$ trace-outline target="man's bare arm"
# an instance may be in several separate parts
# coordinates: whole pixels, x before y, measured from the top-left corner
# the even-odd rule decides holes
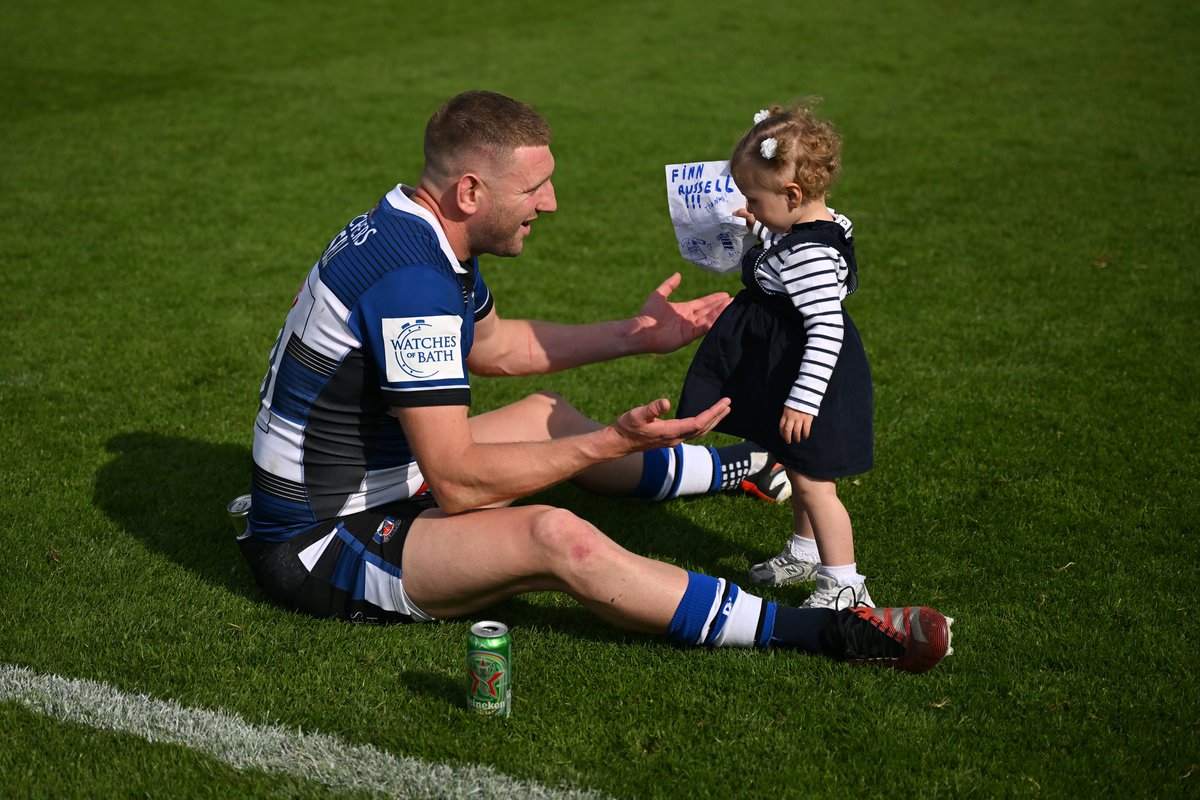
[[[624,356],[646,353],[669,353],[705,334],[730,300],[728,293],[716,293],[684,302],[670,302],[669,297],[682,281],[677,272],[651,293],[636,316],[623,320],[573,325],[531,320],[502,319],[495,309],[475,325],[475,340],[467,363],[473,373],[488,376],[543,374]]]
[[[663,419],[671,404],[664,398],[626,412],[612,424],[594,432],[536,442],[482,443],[473,440],[465,406],[433,406],[393,409],[392,413],[399,419],[427,483],[443,512],[453,514],[523,497],[573,477],[586,468],[634,453],[669,446],[709,433],[729,411],[729,401],[725,398],[695,417],[680,419]]]

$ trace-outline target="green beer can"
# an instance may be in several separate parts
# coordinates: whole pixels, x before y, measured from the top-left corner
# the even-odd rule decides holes
[[[479,716],[490,717],[510,717],[512,709],[511,661],[511,637],[505,624],[494,621],[481,621],[472,626],[468,637],[467,660],[469,683],[467,706]]]

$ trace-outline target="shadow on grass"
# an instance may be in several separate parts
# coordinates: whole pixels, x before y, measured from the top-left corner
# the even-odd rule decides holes
[[[250,489],[251,455],[248,447],[212,443],[155,433],[137,432],[118,434],[105,443],[113,458],[97,472],[93,497],[94,504],[111,519],[151,549],[190,570],[208,582],[253,599],[263,599],[235,542],[235,534],[224,509],[229,501]]]
[[[115,457],[97,472],[93,502],[112,520],[154,550],[212,584],[249,598],[266,602],[244,562],[225,511],[228,501],[247,491],[252,462],[250,448],[145,432],[114,435],[106,446]],[[529,502],[562,506],[593,523],[631,551],[706,571],[735,548],[727,539],[694,525],[667,505],[631,499],[597,497],[566,484],[535,496]],[[514,623],[564,630],[599,641],[615,641],[631,636],[600,621],[572,602],[559,606],[513,598],[497,607]]]
[[[467,707],[464,698],[464,681],[460,675],[456,674],[452,676],[445,673],[428,670],[407,670],[401,672],[399,676],[401,682],[410,693],[429,699],[435,699],[452,708],[461,709]]]

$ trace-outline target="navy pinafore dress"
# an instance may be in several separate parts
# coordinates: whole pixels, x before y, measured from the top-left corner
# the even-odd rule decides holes
[[[779,423],[789,391],[797,378],[807,340],[803,316],[786,295],[765,290],[755,278],[755,268],[768,257],[804,242],[815,242],[835,248],[849,264],[851,289],[857,284],[857,267],[852,242],[836,222],[820,221],[798,225],[767,252],[760,243],[745,255],[741,264],[743,289],[722,313],[700,345],[685,378],[677,414],[681,419],[702,412],[723,397],[731,398],[731,410],[715,430],[759,443],[785,466],[814,479],[830,479],[862,473],[873,467],[873,391],[869,365],[858,331],[843,306],[844,341],[808,439],[796,444],[785,443],[779,433]]]

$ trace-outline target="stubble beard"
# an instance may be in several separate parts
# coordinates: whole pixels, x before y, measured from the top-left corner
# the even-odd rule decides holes
[[[497,209],[492,211],[485,219],[480,220],[473,242],[472,252],[486,253],[500,257],[515,257],[523,251],[524,240],[520,223],[514,225],[504,219],[504,214]]]

